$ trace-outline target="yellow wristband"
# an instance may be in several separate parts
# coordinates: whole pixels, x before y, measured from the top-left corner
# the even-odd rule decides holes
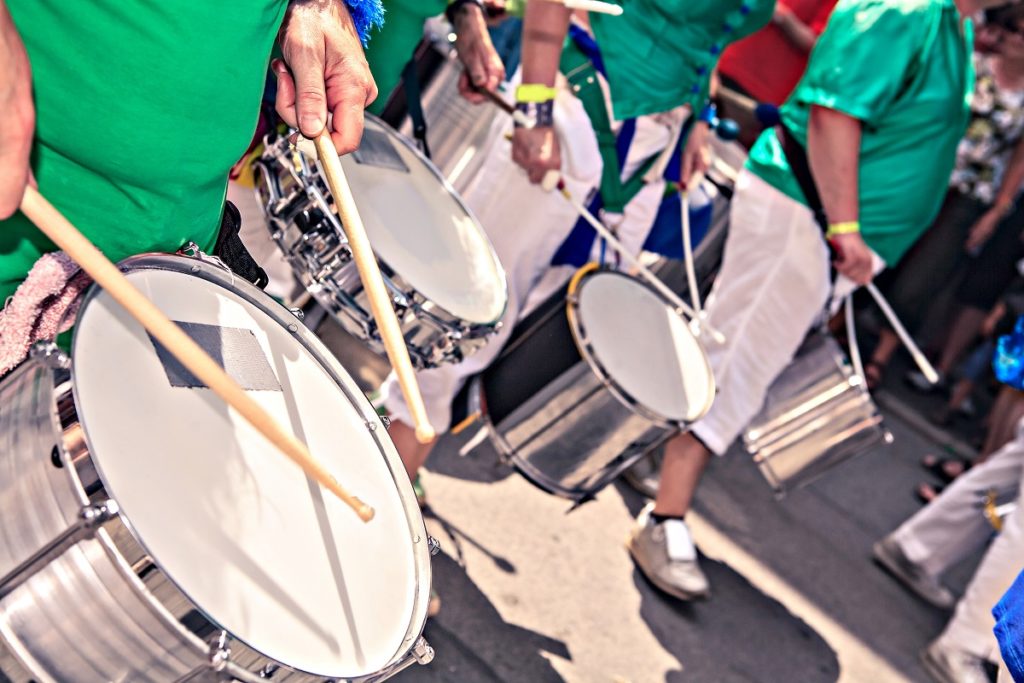
[[[557,94],[557,90],[553,87],[542,84],[520,84],[516,90],[516,101],[522,103],[543,103],[553,100]]]
[[[826,232],[826,238],[831,238],[838,235],[852,234],[860,232],[860,226],[859,221],[849,221],[847,222],[843,222],[830,224]]]

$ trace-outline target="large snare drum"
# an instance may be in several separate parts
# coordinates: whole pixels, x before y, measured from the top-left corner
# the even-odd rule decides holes
[[[256,401],[294,432],[343,484],[376,508],[376,518],[364,525],[349,508],[316,485],[162,350],[104,291],[93,288],[79,314],[70,359],[55,351],[36,354],[0,384],[0,528],[0,639],[8,651],[0,662],[17,661],[17,671],[5,671],[14,681],[296,681],[379,680],[432,653],[420,636],[425,621],[430,581],[429,542],[404,469],[375,412],[337,362],[288,311],[217,265],[181,256],[143,256],[122,263],[126,276],[216,358]]]
[[[430,367],[447,362],[458,362],[484,344],[499,322],[508,300],[504,273],[491,245],[477,221],[431,163],[398,134],[373,117],[367,116],[360,150],[341,159],[368,234],[394,302],[413,362],[419,367]],[[257,185],[273,237],[308,291],[352,333],[383,354],[383,347],[344,234],[318,163],[293,149],[286,138],[268,142],[265,152],[255,165]]]
[[[470,390],[471,409],[480,410],[492,441],[520,472],[542,489],[578,501],[587,499],[654,446],[707,413],[716,387],[706,355],[684,319],[648,285],[619,271],[598,270],[592,266],[580,270],[569,284],[568,293],[551,298],[526,319],[496,361],[475,381]]]
[[[825,331],[815,330],[808,336],[792,361],[769,388],[763,407],[743,433],[744,445],[775,492],[780,495],[815,479],[837,464],[877,446],[891,444],[893,439],[861,378],[846,362],[844,354],[832,336]]]

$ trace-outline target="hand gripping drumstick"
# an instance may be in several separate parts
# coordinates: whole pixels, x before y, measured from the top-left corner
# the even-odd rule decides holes
[[[560,193],[574,208],[581,217],[594,228],[596,232],[634,268],[638,274],[664,296],[674,307],[694,320],[700,329],[707,331],[718,344],[726,342],[723,334],[703,321],[697,310],[689,306],[684,302],[655,275],[645,266],[617,239],[613,233],[570,193],[558,171],[552,170],[545,177],[541,185],[546,188],[557,189]],[[501,110],[516,118],[516,114],[522,115],[498,93],[484,89],[478,90]],[[521,124],[529,128],[534,123],[529,119],[527,124]]]
[[[315,140],[316,149],[343,228],[345,232],[362,282],[365,290],[389,360],[395,372],[402,392],[414,421],[416,438],[422,444],[430,443],[435,437],[435,433],[429,421],[404,338],[381,275],[353,196],[329,132],[325,129]]]
[[[305,445],[279,424],[230,377],[215,361],[135,287],[126,278],[115,266],[54,207],[32,187],[27,187],[20,208],[22,212],[59,247],[81,266],[86,273],[121,305],[180,362],[281,451],[302,468],[304,472],[347,504],[365,523],[374,517],[373,508],[347,492],[321,464],[314,459]]]

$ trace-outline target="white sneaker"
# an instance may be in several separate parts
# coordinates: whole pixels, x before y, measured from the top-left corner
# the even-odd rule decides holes
[[[920,655],[921,661],[925,669],[932,678],[939,683],[991,683],[985,668],[985,660],[951,645],[945,644],[941,638],[932,642]]]
[[[653,506],[652,502],[642,510],[627,542],[627,547],[635,563],[650,581],[659,589],[681,600],[689,600],[708,597],[710,593],[709,584],[698,563],[696,550],[688,528],[683,520],[671,519],[657,524],[650,516]]]

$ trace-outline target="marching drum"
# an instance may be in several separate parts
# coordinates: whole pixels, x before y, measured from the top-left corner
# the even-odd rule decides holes
[[[0,639],[4,671],[13,681],[294,681],[383,680],[414,662],[429,662],[433,652],[421,637],[430,593],[430,545],[408,478],[379,418],[343,369],[290,312],[213,261],[182,256],[151,255],[133,258],[120,265],[127,278],[219,361],[253,398],[297,435],[336,478],[376,509],[375,519],[365,525],[346,505],[321,489],[164,351],[109,295],[94,286],[79,312],[70,357],[51,346],[35,348],[33,356],[0,384],[0,528]]]
[[[624,273],[590,266],[579,271],[569,284],[568,292],[555,295],[525,319],[496,361],[469,386],[469,409],[482,415],[486,431],[500,453],[531,482],[547,491],[580,502],[586,500],[654,446],[707,413],[716,389],[707,357],[685,321],[652,287]]]
[[[743,433],[743,442],[769,484],[779,495],[810,482],[834,466],[875,446],[892,443],[893,437],[883,424],[883,419],[860,375],[853,371],[836,341],[827,331],[816,329],[806,339],[789,366],[778,376],[769,389],[762,409]]]
[[[415,366],[423,368],[461,360],[486,343],[486,338],[496,330],[508,299],[504,273],[487,237],[473,216],[432,164],[404,138],[368,114],[360,149],[341,160],[392,299]],[[304,286],[346,329],[383,355],[383,348],[345,236],[317,161],[295,150],[285,137],[267,141],[265,153],[254,164],[257,187],[272,236]]]

